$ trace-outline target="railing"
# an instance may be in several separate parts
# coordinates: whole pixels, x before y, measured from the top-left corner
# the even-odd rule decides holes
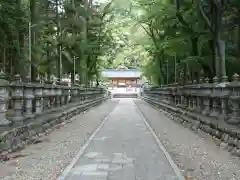
[[[51,112],[56,110],[62,107],[62,108],[73,105],[87,103],[94,100],[104,98],[102,97],[106,96],[105,89],[99,88],[70,87],[66,85],[55,85],[51,83],[47,83],[43,84],[38,81],[34,83],[24,82],[21,81],[21,77],[17,74],[12,82],[8,82],[5,77],[3,72],[0,75],[0,125],[7,125],[12,124],[17,122],[21,122],[27,119],[33,119],[37,116]]]
[[[222,78],[221,83],[216,76],[213,80],[211,84],[208,78],[205,78],[204,82],[198,84],[194,83],[182,86],[174,85],[165,86],[163,87],[145,88],[143,93],[143,97],[152,100],[161,102],[169,105],[174,106],[186,111],[194,113],[201,116],[219,121],[224,121],[228,124],[239,125],[240,123],[240,82],[238,74],[234,74],[230,83],[227,77]]]

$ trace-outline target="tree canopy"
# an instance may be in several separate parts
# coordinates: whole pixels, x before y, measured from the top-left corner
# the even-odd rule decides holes
[[[117,37],[127,31],[128,42],[121,46],[121,50],[116,49],[114,52],[118,52],[114,57],[116,62],[120,59],[126,59],[126,57],[138,57],[135,66],[141,67],[145,75],[155,84],[164,84],[176,82],[186,83],[188,81],[197,81],[207,77],[211,79],[216,76],[219,80],[230,78],[235,73],[239,73],[240,27],[239,23],[240,13],[240,3],[236,0],[229,1],[219,0],[203,1],[193,0],[133,0],[128,3],[122,3],[123,6],[117,5],[117,10],[120,20],[116,19],[113,23],[117,23],[118,29]],[[136,56],[135,52],[141,52],[142,56]],[[119,3],[122,2],[115,0]]]
[[[1,26],[0,31],[2,38],[0,50],[1,54],[1,69],[8,74],[10,79],[16,74],[20,74],[24,78],[30,78],[33,82],[39,76],[45,76],[49,81],[52,74],[59,78],[66,73],[71,73],[72,81],[74,81],[74,77],[76,73],[80,75],[80,79],[81,83],[86,83],[93,78],[97,79],[99,75],[99,56],[104,53],[105,49],[109,46],[110,42],[107,32],[104,31],[104,27],[108,19],[105,18],[108,12],[111,2],[105,3],[104,4],[88,0],[17,0],[13,1],[4,0],[0,1]]]
[[[3,70],[8,73],[9,77],[17,73],[35,80],[38,75],[47,76],[50,80],[50,75],[54,74],[59,78],[66,73],[71,73],[72,81],[75,73],[79,74],[81,83],[87,83],[93,79],[99,80],[101,70],[105,68],[141,68],[145,76],[154,84],[183,83],[190,81],[199,81],[206,77],[211,79],[216,76],[220,80],[229,78],[235,73],[239,73],[240,65],[239,61],[240,51],[240,4],[238,0],[227,1],[223,0],[135,0],[17,0],[13,1],[0,0],[1,26],[0,31],[2,38],[0,50],[1,56],[0,64]]]

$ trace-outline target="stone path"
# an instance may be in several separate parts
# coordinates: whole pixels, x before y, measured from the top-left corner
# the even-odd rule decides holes
[[[32,144],[28,146],[22,150],[12,154],[10,154],[10,160],[5,162],[0,163],[0,180],[55,180],[58,178],[62,171],[72,160],[76,156],[77,152],[81,149],[94,131],[102,122],[107,115],[115,108],[118,103],[118,100],[112,99],[113,100],[108,100],[103,103],[84,112],[76,116],[53,127],[54,130],[49,134],[45,136],[40,137],[38,144]]]
[[[70,165],[63,173],[59,179],[63,180],[179,180],[184,178],[177,176],[178,170],[166,156],[166,153],[159,143],[155,139],[152,133],[148,128],[143,117],[141,115],[132,99],[121,99],[117,106],[104,122],[102,126],[90,142],[83,152],[79,152],[79,157],[72,166]]]

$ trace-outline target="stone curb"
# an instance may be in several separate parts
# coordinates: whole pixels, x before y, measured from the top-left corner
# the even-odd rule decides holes
[[[95,106],[100,104],[108,98],[102,97],[99,98],[91,101],[86,103],[87,104],[80,104],[66,110],[67,111],[60,112],[56,112],[52,114],[48,114],[47,116],[35,119],[34,122],[29,123],[25,125],[14,128],[8,131],[3,132],[0,136],[0,161],[4,161],[8,160],[8,154],[24,148],[26,145],[35,143],[39,138],[53,131],[54,127],[63,122],[66,121],[70,120],[72,117],[77,115]]]
[[[212,136],[213,139],[217,146],[223,149],[228,151],[234,156],[240,157],[240,129],[230,125],[228,125],[224,123],[218,123],[212,119],[200,116],[192,112],[181,109],[162,102],[157,101],[151,98],[142,97],[142,99],[146,102],[159,110],[160,110],[169,118],[179,123],[195,132],[199,133],[202,132],[206,133]]]

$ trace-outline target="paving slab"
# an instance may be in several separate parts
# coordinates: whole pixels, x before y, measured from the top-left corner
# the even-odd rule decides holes
[[[117,106],[108,117],[98,131],[91,140],[85,149],[72,167],[66,173],[62,179],[67,180],[177,180],[181,179],[176,173],[176,169],[173,168],[166,157],[166,153],[161,148],[146,124],[144,119],[137,108],[132,99],[121,99]]]
[[[105,118],[114,108],[118,104],[118,100],[113,99],[105,101],[105,102],[82,113],[73,117],[67,121],[65,121],[60,124],[56,125],[53,131],[47,135],[39,138],[39,143],[29,145],[24,149],[20,151],[10,154],[10,160],[5,162],[0,162],[0,180],[56,180],[65,168],[77,153],[84,145],[91,135],[95,130],[102,122]]]

